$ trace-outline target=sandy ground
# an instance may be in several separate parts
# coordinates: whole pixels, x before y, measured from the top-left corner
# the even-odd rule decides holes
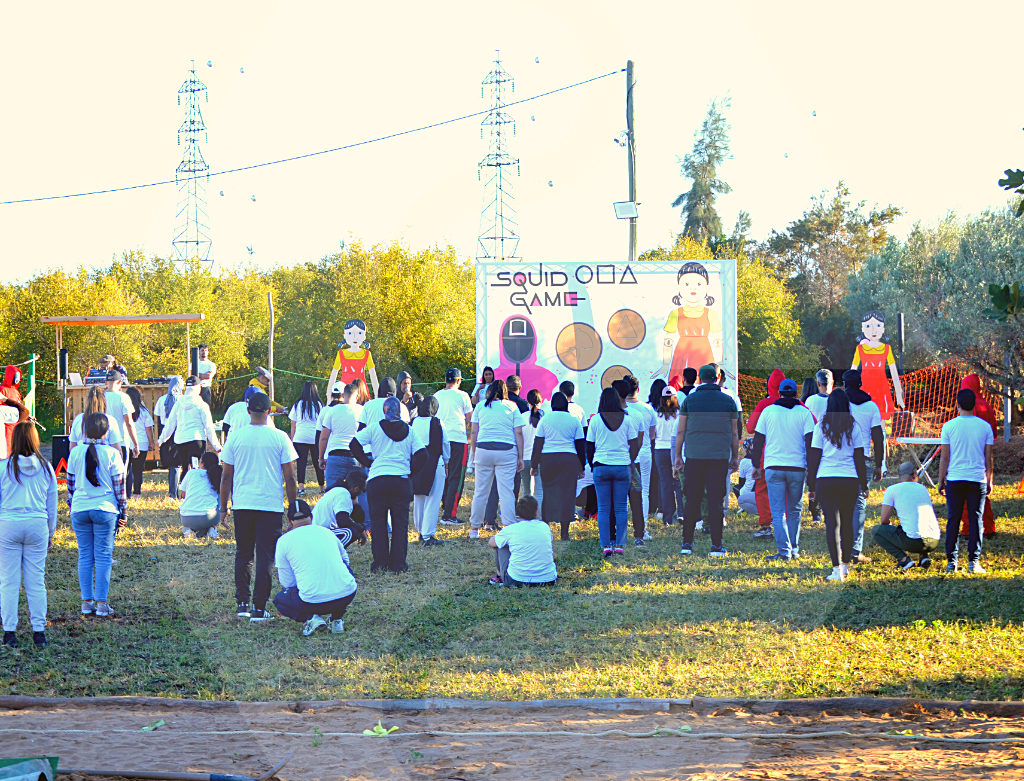
[[[944,744],[911,740],[881,740],[861,736],[893,730],[954,737],[1024,737],[1024,718],[994,718],[948,711],[930,713],[906,708],[903,715],[761,715],[731,708],[701,715],[685,707],[671,713],[601,712],[582,707],[512,711],[507,710],[382,712],[366,708],[336,707],[323,710],[247,712],[246,706],[213,712],[143,706],[94,707],[86,706],[0,711],[0,743],[3,756],[58,755],[61,769],[84,769],[213,772],[260,776],[287,754],[294,755],[277,777],[291,781],[313,779],[448,779],[470,781],[494,776],[511,779],[829,779],[860,778],[887,779],[1024,778],[1024,744]],[[631,732],[688,726],[695,732],[762,733],[784,732],[794,737],[765,740],[740,738],[502,737],[502,732],[558,730],[593,733],[616,728]],[[383,739],[329,736],[334,732],[363,732],[380,718],[386,727],[399,726],[398,735]],[[494,732],[494,737],[466,738],[403,734],[423,730]],[[290,732],[298,735],[197,735],[188,733],[243,730]],[[798,735],[837,729],[856,733],[853,737],[801,740]],[[152,732],[137,732],[159,718],[168,724]],[[57,734],[51,730],[85,730],[76,734]]]

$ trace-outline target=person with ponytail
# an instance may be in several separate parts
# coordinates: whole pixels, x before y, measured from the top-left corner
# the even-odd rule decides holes
[[[144,470],[151,444],[155,445],[154,429],[155,423],[151,413],[145,406],[141,393],[137,387],[131,386],[124,391],[131,401],[134,409],[131,415],[139,448],[139,454],[135,456],[129,456],[129,471],[126,475],[126,492],[129,499],[134,495],[141,495]]]
[[[532,495],[537,499],[539,506],[543,507],[543,484],[538,470],[535,474],[531,467],[534,451],[534,445],[539,425],[545,412],[542,408],[544,400],[540,390],[534,389],[527,392],[526,399],[529,409],[523,415],[524,459],[525,467],[523,471],[522,488],[523,495]]]
[[[184,537],[203,537],[218,538],[216,526],[220,517],[220,501],[219,494],[222,471],[218,455],[207,451],[200,458],[198,469],[189,470],[178,487],[182,498],[179,509]]]
[[[69,437],[70,449],[74,449],[85,437],[83,430],[83,422],[90,414],[97,413],[107,414],[107,407],[104,386],[95,385],[90,387],[87,393],[84,412],[76,415],[73,421]],[[108,413],[108,432],[104,440],[105,444],[121,448],[121,428],[116,419]]]
[[[635,460],[640,449],[639,430],[635,417],[624,412],[618,391],[613,388],[604,388],[599,399],[598,413],[591,420],[587,430],[586,455],[593,471],[594,485],[597,494],[599,535],[604,556],[623,555],[627,530],[627,505],[631,479],[631,465]],[[611,525],[613,516],[617,521],[615,540],[611,536]]]
[[[532,474],[536,475],[538,484],[543,483],[544,489],[541,497],[543,501],[541,517],[545,522],[560,524],[560,540],[568,540],[570,524],[575,518],[575,504],[577,481],[583,477],[586,460],[586,447],[584,430],[580,420],[569,411],[569,403],[565,394],[560,391],[553,394],[551,401],[551,412],[541,418],[532,447]],[[524,429],[529,430],[530,423]]]
[[[0,463],[0,613],[3,617],[4,645],[17,647],[15,632],[18,622],[19,591],[23,578],[35,646],[42,647],[47,645],[45,633],[47,605],[47,594],[45,584],[45,561],[55,532],[57,520],[57,483],[53,469],[40,452],[38,435],[33,422],[23,421],[14,427],[10,456]]]
[[[115,529],[127,525],[127,500],[125,490],[125,469],[119,449],[103,443],[108,430],[107,415],[94,412],[84,420],[85,447],[75,448],[69,456],[67,466],[67,484],[71,523],[77,540],[79,552],[78,567],[81,597],[81,611],[82,615],[113,616],[114,612],[108,601]]]

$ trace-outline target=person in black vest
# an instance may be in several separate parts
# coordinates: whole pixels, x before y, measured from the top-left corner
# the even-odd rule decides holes
[[[413,522],[424,546],[438,546],[444,543],[435,536],[446,477],[446,470],[451,454],[450,444],[443,426],[436,416],[439,406],[438,400],[433,396],[422,398],[411,426],[412,430],[426,446],[427,456],[426,466],[412,476],[413,498]]]

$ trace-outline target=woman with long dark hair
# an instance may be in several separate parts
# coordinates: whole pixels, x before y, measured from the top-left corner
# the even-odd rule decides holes
[[[10,457],[0,463],[0,613],[3,617],[4,645],[16,647],[15,631],[18,623],[19,591],[23,578],[35,646],[42,647],[47,645],[45,634],[47,603],[45,580],[45,560],[55,532],[57,520],[57,483],[53,469],[40,452],[38,435],[33,422],[23,421],[14,427]]]
[[[673,463],[674,455],[673,442],[679,423],[679,405],[675,391],[671,386],[662,383],[662,395],[657,407],[654,446],[654,462],[657,472],[661,491],[660,500],[663,525],[671,525],[680,516],[683,508],[682,489],[678,480],[673,475]]]
[[[800,397],[801,403],[806,403],[807,400],[818,393],[818,385],[816,379],[813,377],[806,377],[803,382]]]
[[[586,452],[583,428],[579,420],[568,411],[568,398],[561,392],[556,392],[551,398],[551,411],[540,419],[533,445],[531,473],[538,475],[544,486],[542,519],[548,523],[558,523],[560,527],[560,540],[569,540],[570,523],[575,519],[575,504],[577,480],[583,477],[586,460]]]
[[[67,462],[67,484],[71,523],[77,540],[79,553],[78,566],[83,615],[111,616],[115,613],[108,600],[115,529],[127,524],[127,501],[124,482],[125,469],[119,449],[103,443],[109,425],[106,414],[93,413],[84,420],[85,446],[72,451]]]
[[[650,447],[653,467],[650,478],[649,501],[650,514],[664,521],[664,515],[661,505],[661,491],[659,471],[654,461],[655,453],[655,438],[651,438],[650,443],[645,443],[644,447]],[[651,383],[648,399],[648,405],[657,413],[661,403],[663,391],[667,384],[664,379],[658,378]]]
[[[870,443],[853,418],[848,395],[841,389],[835,389],[829,396],[825,414],[815,427],[808,456],[807,484],[810,498],[819,502],[825,520],[826,534],[833,570],[827,579],[833,581],[843,581],[848,574],[852,558],[854,509],[859,495],[867,495],[868,485],[863,453]]]
[[[361,410],[361,407],[372,400],[369,390],[365,381],[360,378],[356,378],[352,383],[356,388],[356,393],[352,398],[351,404]]]
[[[601,546],[605,557],[623,554],[627,528],[627,502],[631,482],[630,465],[636,458],[640,448],[638,427],[634,417],[624,412],[618,391],[613,388],[605,388],[599,399],[598,413],[591,418],[587,431],[587,458],[592,468],[598,505],[598,522]],[[613,514],[616,519],[616,540],[611,539],[610,525]]]
[[[107,414],[105,386],[101,385],[94,385],[88,389],[83,412],[76,415],[73,421],[69,437],[70,449],[73,449],[86,438],[83,429],[84,419],[94,413]],[[115,447],[121,448],[121,428],[118,422],[112,415],[108,415],[108,432],[105,438],[105,443]]]
[[[298,496],[305,496],[305,481],[307,462],[311,459],[321,493],[323,492],[325,481],[324,473],[320,466],[319,457],[317,424],[323,405],[316,382],[311,380],[305,383],[301,395],[294,403],[289,414],[292,442],[298,455],[297,472],[296,470]]]
[[[476,384],[471,394],[471,401],[474,407],[481,401],[480,393],[482,392],[485,394],[495,379],[495,373],[493,368],[489,366],[485,366],[482,371],[480,380]]]
[[[534,456],[534,445],[541,420],[546,413],[542,408],[544,401],[542,393],[536,389],[531,389],[526,395],[526,400],[529,406],[529,412],[524,414],[523,436],[524,440],[524,462],[526,466],[523,471],[522,488],[521,495],[533,495],[537,500],[539,508],[543,506],[543,485],[539,471],[535,473],[531,466]]]
[[[506,383],[500,379],[494,381],[487,389],[486,400],[475,407],[472,416],[471,444],[474,448],[474,462],[476,477],[471,513],[470,539],[477,539],[482,526],[492,484],[496,482],[499,495],[502,524],[507,525],[516,521],[514,487],[515,474],[523,469],[524,440],[522,431],[523,417],[515,403],[509,400]]]
[[[126,474],[126,494],[129,499],[134,495],[141,495],[144,470],[151,443],[156,443],[154,432],[155,422],[152,415],[144,403],[141,393],[137,387],[132,386],[125,390],[134,407],[132,418],[135,429],[139,447],[138,456],[131,455],[129,450],[130,474]]]
[[[207,452],[200,457],[198,468],[190,471],[186,474],[179,487],[182,497],[179,509],[183,533],[187,536],[194,534],[196,538],[210,537],[215,539],[218,535],[216,526],[220,517],[220,499],[219,494],[222,470],[218,454]]]

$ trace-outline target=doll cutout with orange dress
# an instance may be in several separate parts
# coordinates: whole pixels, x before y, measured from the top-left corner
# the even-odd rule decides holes
[[[363,379],[367,372],[376,398],[379,385],[372,356],[365,342],[367,330],[365,323],[359,319],[350,319],[345,322],[343,333],[345,341],[338,344],[338,350],[329,380],[328,387],[333,388],[336,381],[341,382],[343,386],[352,383],[357,379]]]
[[[720,317],[711,307],[714,303],[714,298],[708,294],[709,274],[701,263],[689,262],[682,266],[677,275],[678,294],[671,301],[678,307],[670,312],[664,330],[664,342],[663,363],[650,377],[682,375],[685,368],[690,367],[697,369],[705,364],[721,362],[723,350],[723,330]]]
[[[895,409],[889,387],[889,377],[891,377],[897,406],[901,409],[905,408],[902,386],[891,346],[882,342],[885,326],[884,314],[876,309],[862,315],[862,330],[863,338],[857,347],[852,363],[852,369],[861,371],[862,381],[862,388],[878,406],[882,421],[888,421]]]

